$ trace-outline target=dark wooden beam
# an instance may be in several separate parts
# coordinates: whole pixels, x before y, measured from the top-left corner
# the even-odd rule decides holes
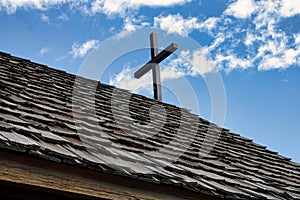
[[[158,47],[157,34],[155,33],[150,33],[151,60],[142,67],[137,71],[133,74],[135,78],[140,78],[149,71],[152,70],[153,81],[154,99],[159,100],[157,101],[162,101],[162,92],[161,85],[160,68],[159,63],[161,62],[178,49],[178,45],[175,43],[171,43],[169,46],[159,53],[158,52]]]
[[[136,78],[140,78],[146,73],[152,69],[152,63],[159,63],[169,56],[170,55],[179,48],[177,43],[171,43],[167,48],[162,51],[153,59],[152,59],[137,71],[134,73],[134,77]]]

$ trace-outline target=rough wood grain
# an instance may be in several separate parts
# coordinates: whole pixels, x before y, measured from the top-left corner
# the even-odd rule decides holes
[[[177,199],[177,198],[169,196],[165,198],[163,196],[167,195],[157,194],[148,192],[139,191],[131,188],[131,189],[124,187],[107,183],[100,181],[92,180],[82,177],[71,176],[71,174],[67,174],[36,168],[30,166],[26,166],[16,163],[6,162],[5,165],[2,159],[0,166],[0,181],[4,181],[17,184],[23,184],[25,183],[29,186],[36,187],[40,187],[44,189],[48,189],[60,191],[64,191],[70,193],[86,195],[92,197],[96,197],[108,199],[138,199],[143,200],[166,199]]]

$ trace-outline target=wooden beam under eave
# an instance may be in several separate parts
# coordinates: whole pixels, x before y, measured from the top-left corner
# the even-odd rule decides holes
[[[77,197],[74,199],[129,199],[152,200],[173,200],[186,199],[186,197],[193,199],[220,200],[217,198],[194,192],[177,189],[173,187],[152,183],[142,181],[117,175],[104,173],[102,172],[55,162],[36,158],[11,152],[0,152],[0,186],[20,189],[21,188],[28,188],[32,191],[43,192],[50,195],[63,195],[70,199]],[[22,200],[26,200],[26,198],[22,198]]]

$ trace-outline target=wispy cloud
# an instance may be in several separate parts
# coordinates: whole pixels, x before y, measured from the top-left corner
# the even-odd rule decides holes
[[[192,51],[188,50],[184,50],[180,52],[180,54],[177,59],[172,60],[170,63],[171,66],[182,75],[199,76],[197,75],[204,76],[208,73],[211,73],[217,70],[216,67],[216,63],[211,59],[209,49],[206,47],[202,47],[204,48],[199,48]],[[184,72],[184,74],[181,73]]]
[[[133,73],[134,75],[134,69],[133,69],[129,67],[125,67],[120,73],[114,75],[114,76],[110,77],[110,84],[118,87],[136,92],[144,90],[149,92],[150,93],[151,92],[152,84],[152,73],[147,73],[142,77],[139,79],[134,78]],[[185,75],[185,73],[183,72],[177,71],[179,70],[174,67],[165,67],[161,69],[161,76],[162,82],[170,80],[176,79]]]
[[[63,21],[69,21],[70,20],[67,14],[63,13],[56,18]]]
[[[94,0],[91,6],[90,13],[91,14],[99,13],[103,13],[109,16],[116,16],[114,15],[124,16],[135,11],[136,11],[142,7],[169,7],[175,5],[181,5],[191,1],[192,0],[139,0]]]
[[[42,47],[39,52],[40,55],[42,56],[48,53],[50,50],[48,47]]]
[[[253,60],[248,58],[240,58],[237,56],[233,54],[224,56],[225,55],[219,54],[216,57],[216,64],[217,62],[219,66],[223,66],[225,65],[221,63],[225,63],[226,67],[222,68],[228,73],[235,69],[247,69],[251,67],[253,67]]]
[[[118,34],[117,39],[120,39],[125,37],[131,34],[137,30],[137,29],[145,27],[149,27],[150,25],[150,23],[145,20],[144,16],[140,16],[136,18],[132,16],[131,16],[124,18],[123,23],[124,21],[123,27],[121,33]],[[111,31],[115,28],[113,28],[109,31]]]
[[[222,70],[228,73],[234,70],[245,70],[250,68],[259,70],[284,69],[300,63],[300,34],[290,34],[281,30],[278,26],[282,19],[299,13],[298,9],[300,4],[295,5],[298,0],[293,1],[285,0],[272,1],[270,0],[256,2],[251,0],[238,0],[229,5],[220,17],[212,17],[201,21],[196,17],[189,17],[185,18],[179,14],[165,16],[161,15],[154,18],[154,26],[159,28],[170,34],[176,34],[185,37],[189,35],[192,31],[198,31],[205,32],[213,38],[212,42],[206,46],[193,50],[182,50],[176,58],[169,60],[168,67],[162,67],[161,71],[162,82],[184,76],[204,76],[209,73],[213,73]],[[151,88],[152,74],[149,73],[141,79],[135,79],[133,76],[133,71],[127,66],[123,71],[111,78],[111,84],[134,91],[138,88]],[[241,20],[247,20],[247,23],[241,23]],[[251,21],[246,19],[251,18]]]
[[[222,69],[229,72],[235,69],[247,69],[256,66],[258,70],[285,69],[299,63],[300,58],[299,45],[300,37],[289,33],[279,28],[279,25],[284,18],[293,16],[300,13],[300,0],[279,0],[275,1],[269,0],[262,1],[244,0],[238,0],[228,5],[221,16],[211,18],[201,21],[195,17],[184,18],[180,14],[164,16],[159,16],[154,18],[154,25],[167,32],[167,33],[176,34],[183,36],[187,36],[193,31],[207,32],[213,39],[212,43],[206,47],[209,55],[214,62],[216,69]],[[241,20],[247,20],[247,23],[241,23]],[[206,66],[213,66],[210,62]],[[251,21],[246,19],[251,18]]]
[[[285,0],[281,1],[281,6],[279,11],[281,15],[281,16],[286,17],[290,17],[300,13],[300,0]]]
[[[131,32],[135,31],[137,27],[143,27],[150,26],[150,23],[146,22],[145,18],[142,16],[137,17],[139,18],[132,17],[134,16],[129,16],[124,19],[124,22],[123,31],[127,32]]]
[[[61,4],[74,1],[75,0],[0,0],[0,8],[11,14],[16,12],[16,10],[20,8],[31,9],[45,10],[54,5]]]
[[[171,14],[167,16],[162,16],[154,17],[154,26],[159,28],[165,31],[170,34],[177,34],[185,37],[189,35],[191,31],[195,30],[204,31],[204,30],[209,32],[211,30],[215,27],[218,21],[218,18],[214,17],[209,18],[205,21],[201,22],[198,21],[198,18],[194,17],[184,18],[180,14],[172,15]]]
[[[252,13],[256,10],[256,6],[253,0],[237,0],[237,1],[231,4],[224,13],[230,15],[232,15],[237,18],[242,18],[242,19],[250,17]]]
[[[139,79],[135,79],[133,76],[134,71],[132,68],[126,67],[120,72],[121,73],[116,74],[110,78],[110,83],[111,85],[115,85],[121,88],[133,91],[134,92],[136,92],[149,87],[152,80],[151,73],[148,73]]]
[[[287,83],[288,81],[288,79],[282,79],[282,82]]]
[[[43,13],[41,16],[41,21],[48,24],[51,24],[49,16],[47,16],[47,15]]]
[[[193,1],[191,0],[130,0],[0,0],[0,10],[5,11],[10,14],[14,13],[19,9],[33,9],[40,10],[44,11],[49,9],[56,5],[65,4],[69,4],[71,10],[79,10],[86,15],[93,16],[98,13],[106,14],[109,18],[117,16],[124,18],[131,16],[136,12],[142,7],[150,7],[154,8],[161,7],[170,7],[176,5],[182,5],[186,3]],[[63,14],[57,18],[68,22],[68,16]]]
[[[174,33],[183,36],[188,36],[189,33],[193,30],[198,28],[199,26],[199,24],[196,17],[193,17],[185,19],[179,14],[175,15],[172,15],[155,17],[154,20],[154,26],[166,31],[168,33]]]
[[[181,51],[177,57],[169,61],[168,66],[161,65],[161,78],[162,82],[170,80],[177,79],[184,76],[205,76],[206,74],[215,72],[217,70],[215,63],[211,58],[207,49],[208,48],[200,48],[192,51],[186,50]],[[149,72],[139,79],[133,78],[134,69],[127,65],[120,73],[116,74],[110,78],[110,84],[118,86],[118,87],[134,91],[134,92],[139,91],[144,89],[149,90],[152,86],[152,73]]]
[[[164,14],[154,17],[153,22],[154,26],[163,30],[170,34],[175,34],[186,37],[193,31],[206,32],[211,38],[211,43],[200,49],[188,52],[182,52],[181,58],[191,63],[189,71],[185,73],[191,75],[199,74],[201,75],[218,70],[223,70],[227,72],[237,69],[244,69],[255,68],[259,70],[285,69],[295,65],[299,65],[300,57],[300,36],[281,29],[280,25],[283,20],[300,14],[300,0],[266,0],[262,1],[246,0],[236,0],[230,2],[221,15],[208,18],[203,20],[193,16],[185,17],[179,14]],[[24,0],[20,1],[10,0],[0,0],[0,10],[4,10],[9,13],[14,13],[18,8],[45,10],[57,5],[64,4],[69,4],[70,9],[77,8],[82,10],[85,14],[94,15],[98,13],[102,13],[110,17],[116,16],[123,17],[123,32],[127,34],[133,32],[139,27],[149,26],[148,19],[134,15],[141,7],[170,7],[176,5],[182,5],[192,1],[190,0],[87,0]],[[98,40],[91,40],[81,44],[74,43],[69,54],[74,58],[84,57],[87,52],[98,44]],[[41,20],[47,23],[52,23],[46,14],[41,14]],[[57,19],[66,21],[70,20],[66,14],[61,14]],[[205,67],[197,68],[196,62],[199,62]],[[183,62],[177,60],[178,65]]]
[[[296,36],[283,31],[278,27],[283,17],[292,16],[300,13],[300,9],[297,13],[297,9],[287,9],[292,5],[299,9],[300,1],[296,0],[292,2],[298,2],[298,4],[291,3],[289,0],[275,1],[263,1],[258,4],[259,9],[253,21],[257,29],[256,31],[252,31],[254,40],[252,46],[257,48],[256,55],[253,55],[254,59],[258,61],[258,70],[285,69],[299,63],[300,55],[300,46],[297,40],[298,35]]]
[[[78,44],[76,41],[72,46],[71,51],[69,52],[72,56],[74,59],[79,58],[81,58],[85,56],[90,50],[95,48],[99,43],[99,41],[97,40],[89,40],[81,44]]]

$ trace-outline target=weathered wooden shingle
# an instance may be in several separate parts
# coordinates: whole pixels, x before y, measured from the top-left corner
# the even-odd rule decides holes
[[[150,126],[149,108],[158,102],[139,95],[132,94],[127,91],[70,74],[0,52],[0,148],[20,152],[29,156],[34,156],[56,162],[99,170],[157,184],[163,184],[183,188],[205,194],[230,199],[300,199],[300,165],[267,149],[263,146],[255,143],[251,140],[216,126],[185,110],[169,104],[158,103],[165,107],[166,117],[154,110],[152,114],[155,118],[154,122],[160,129]],[[76,86],[80,87],[78,98],[72,99],[75,80],[78,81]],[[119,98],[114,99],[112,112],[112,94],[117,90]],[[218,140],[214,143],[208,143],[203,147],[205,139]],[[129,105],[128,113],[124,113],[124,108]],[[94,95],[95,99],[85,98],[90,95]],[[160,120],[165,120],[166,124],[160,125]],[[212,148],[209,154],[205,154],[206,150]],[[130,95],[130,101],[124,100]]]

